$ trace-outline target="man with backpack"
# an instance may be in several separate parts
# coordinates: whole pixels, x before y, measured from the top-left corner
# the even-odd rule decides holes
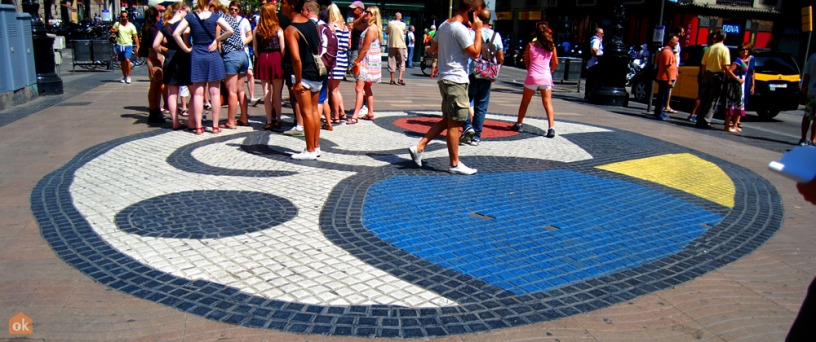
[[[469,117],[463,124],[463,133],[460,139],[460,143],[467,143],[473,146],[479,145],[485,117],[489,103],[491,86],[498,74],[499,67],[504,61],[502,38],[498,32],[485,26],[481,28],[483,41],[479,58],[470,61],[470,67],[468,95],[473,111],[473,118]],[[479,19],[486,23],[490,20],[491,12],[487,9],[483,9],[478,15]],[[475,31],[471,30],[471,35],[475,40]]]
[[[318,47],[319,51],[318,54],[327,71],[332,70],[335,66],[338,47],[338,40],[336,35],[328,26],[325,21],[319,18],[320,8],[317,2],[309,1],[303,7],[308,10],[308,18],[316,24],[319,41]],[[322,77],[322,87],[318,99],[317,107],[320,114],[324,114],[326,118],[326,123],[321,126],[325,130],[333,130],[331,123],[331,115],[329,106],[325,105],[328,98],[328,83],[329,75],[328,73]]]

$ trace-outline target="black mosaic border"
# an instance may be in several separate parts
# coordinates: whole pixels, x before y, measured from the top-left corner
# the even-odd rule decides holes
[[[119,145],[166,132],[152,131],[119,139],[92,147],[41,180],[31,194],[32,211],[41,228],[43,236],[60,258],[98,282],[126,293],[211,319],[251,327],[276,329],[290,332],[350,336],[405,338],[456,335],[548,321],[609,306],[688,281],[736,260],[756,249],[781,227],[783,212],[780,197],[771,184],[747,169],[668,143],[626,132],[571,134],[569,138],[596,158],[587,162],[565,164],[529,159],[485,157],[463,157],[485,173],[513,170],[540,170],[557,166],[624,180],[660,190],[719,213],[727,212],[722,222],[689,244],[677,254],[640,267],[534,294],[515,295],[408,255],[360,228],[362,201],[368,186],[395,173],[434,176],[441,174],[431,169],[394,165],[377,168],[366,168],[335,188],[321,214],[321,230],[338,245],[369,263],[401,278],[463,302],[460,306],[435,309],[415,309],[396,306],[331,306],[309,305],[265,299],[244,294],[237,289],[202,280],[192,281],[155,270],[115,250],[97,235],[73,205],[69,190],[75,171],[89,161]],[[609,152],[626,152],[627,160],[668,153],[688,152],[719,165],[734,181],[737,190],[734,209],[727,210],[707,201],[664,187],[593,168],[620,159]],[[443,157],[425,161],[443,170],[447,162]]]

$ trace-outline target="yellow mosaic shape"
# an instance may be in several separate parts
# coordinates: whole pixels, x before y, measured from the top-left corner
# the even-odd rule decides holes
[[[715,164],[688,153],[670,154],[603,165],[596,168],[617,173],[667,186],[714,202],[729,208],[734,207],[735,187],[729,176],[719,167]]]

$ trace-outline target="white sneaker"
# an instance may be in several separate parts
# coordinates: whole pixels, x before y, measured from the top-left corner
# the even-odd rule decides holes
[[[292,159],[301,160],[316,160],[317,158],[317,151],[313,152],[308,152],[308,151],[304,149],[301,153],[295,154],[294,153],[291,157]]]
[[[409,153],[413,161],[420,167],[422,167],[422,153],[418,151],[417,147],[416,146],[413,146],[409,147]]]
[[[127,77],[125,81],[126,84],[131,84],[131,77]]]
[[[257,106],[260,101],[260,98],[256,98],[258,97],[250,99],[250,105],[254,107]]]
[[[318,147],[315,148],[315,153],[317,157],[320,157],[321,155],[321,149]]]
[[[126,83],[127,77],[124,77],[118,82],[122,83]]]
[[[303,129],[298,130],[297,127],[293,127],[292,129],[283,132],[284,135],[295,136],[304,136],[305,134],[303,130]]]
[[[450,167],[449,171],[454,174],[471,175],[477,173],[477,169],[470,168],[460,161],[458,165],[455,167]]]
[[[364,115],[368,114],[368,109],[366,105],[363,105],[360,110],[359,115]]]

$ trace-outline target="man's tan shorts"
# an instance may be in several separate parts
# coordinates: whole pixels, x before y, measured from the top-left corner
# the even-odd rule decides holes
[[[407,48],[389,48],[388,53],[388,68],[389,72],[395,72],[395,70],[405,70],[406,61],[407,57]]]
[[[446,80],[442,80],[438,82],[441,95],[442,95],[442,105],[441,109],[443,113],[443,117],[454,121],[463,122],[467,120],[469,112],[468,83],[457,83]]]

